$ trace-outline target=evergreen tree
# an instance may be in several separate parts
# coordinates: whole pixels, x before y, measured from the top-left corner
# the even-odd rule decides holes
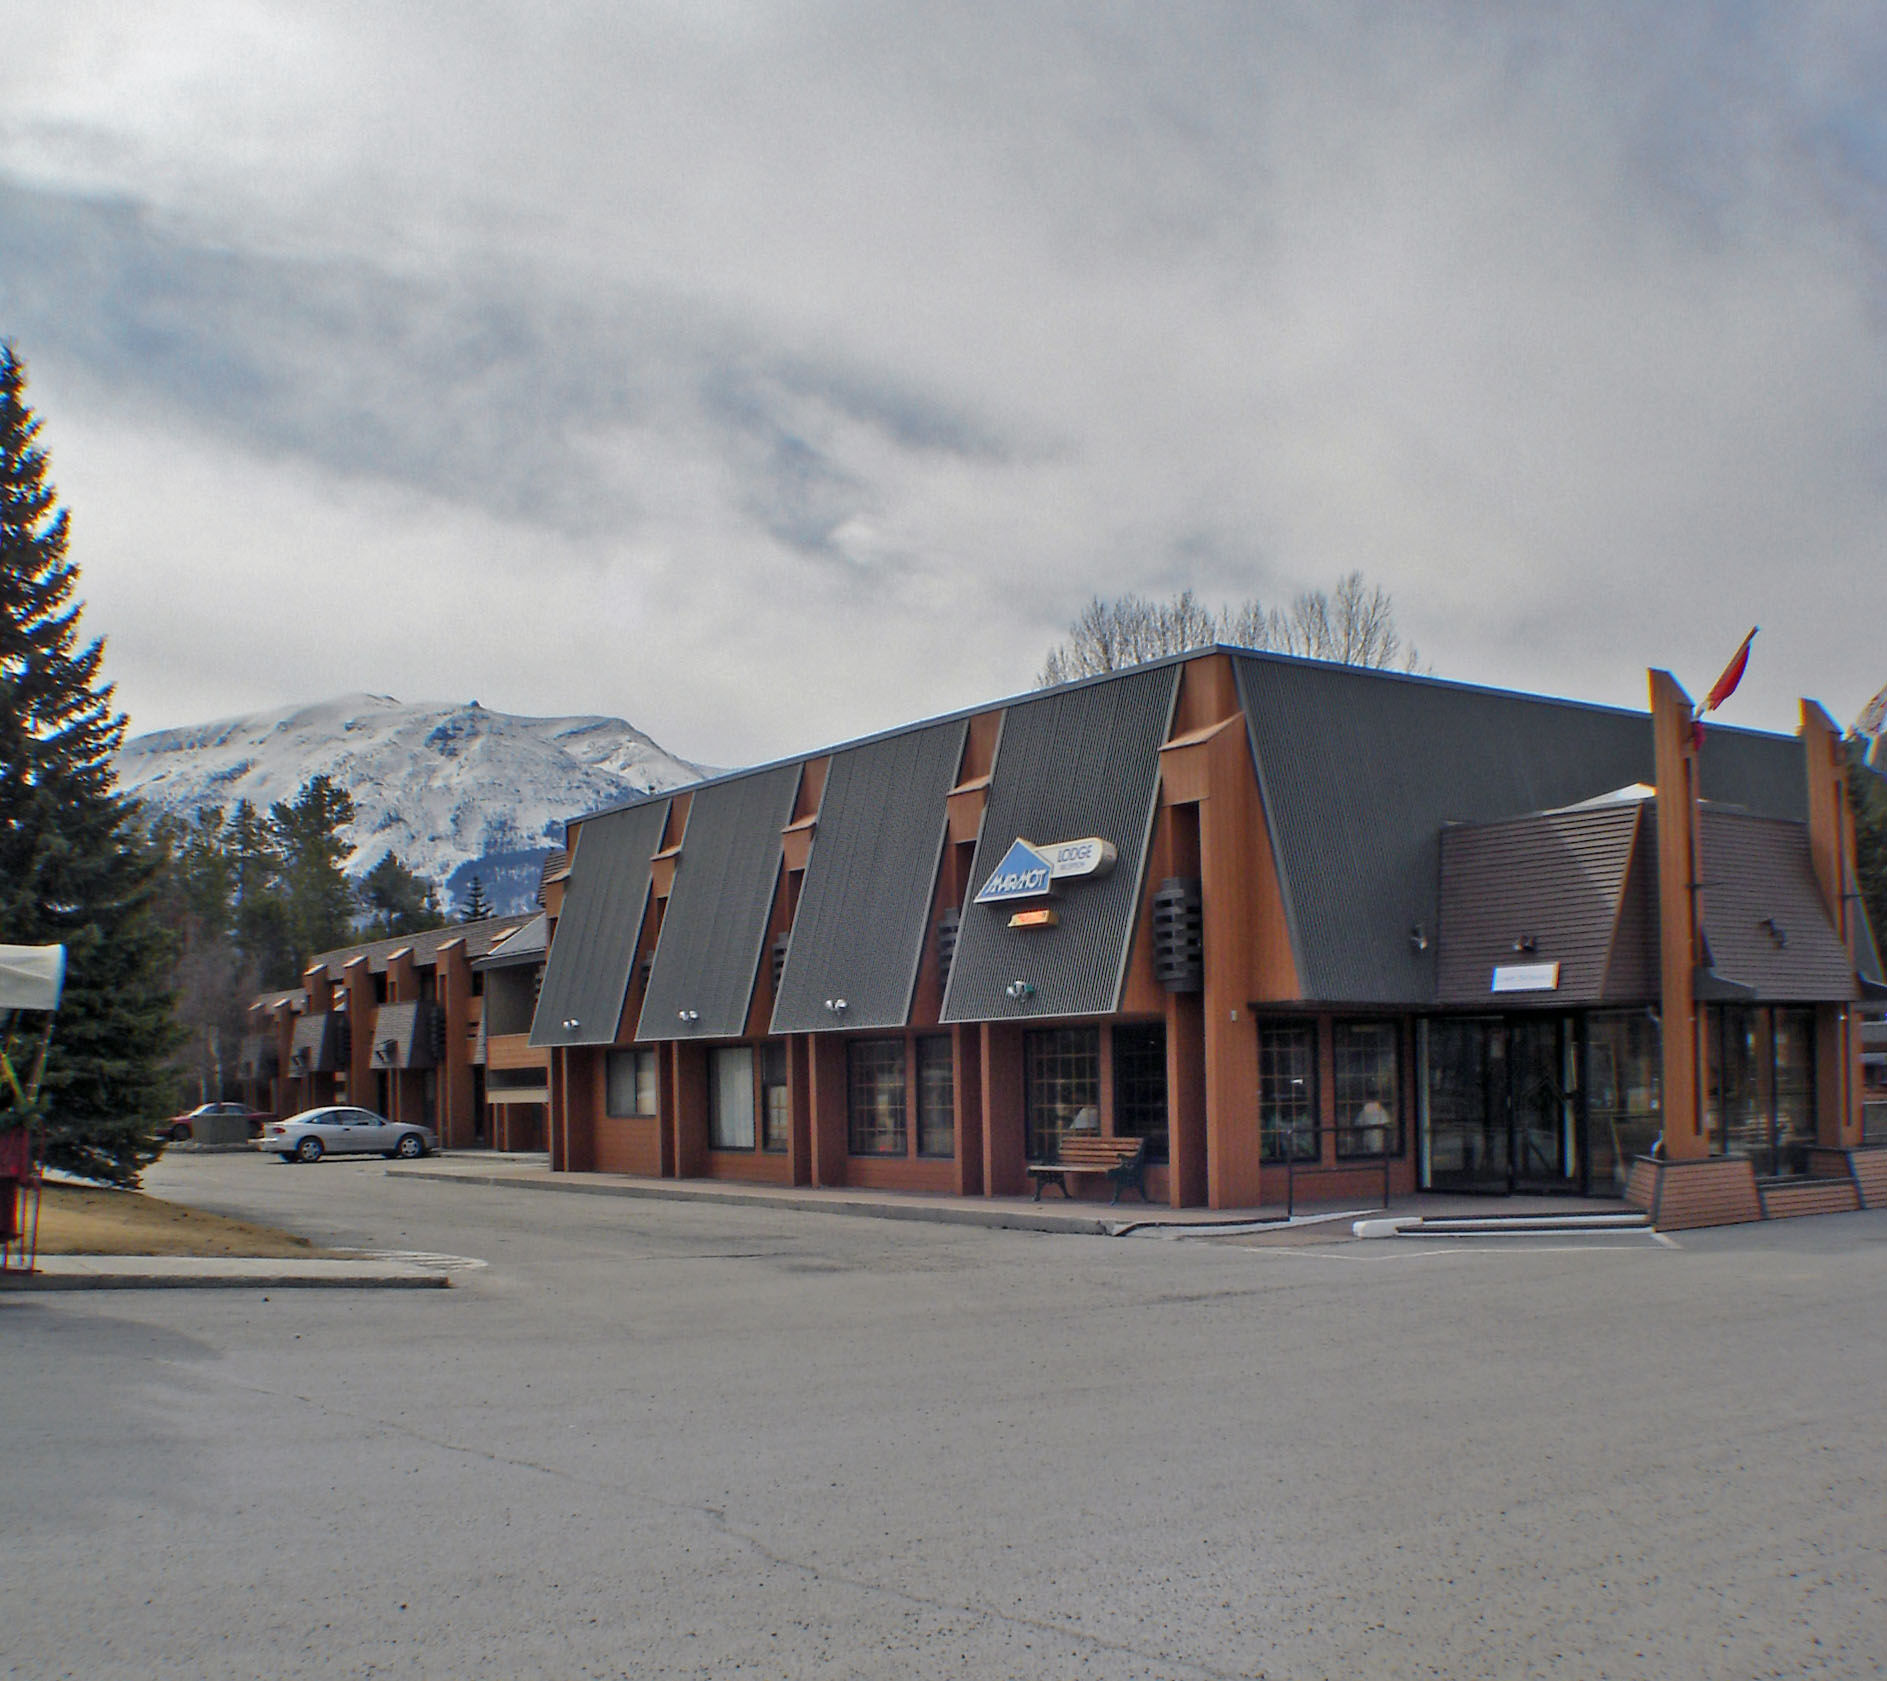
[[[1849,793],[1855,828],[1858,885],[1880,953],[1887,960],[1887,777],[1869,766],[1867,738],[1856,734],[1847,738],[1850,762]],[[1884,756],[1876,748],[1874,757]]]
[[[466,900],[460,911],[460,920],[467,923],[487,919],[493,915],[491,903],[486,893],[480,876],[473,874]]]
[[[408,868],[390,850],[362,877],[359,893],[368,914],[366,930],[374,938],[413,933],[442,926],[446,920],[439,910],[436,889]]]
[[[271,808],[271,837],[281,859],[282,898],[288,947],[300,963],[315,954],[342,946],[353,940],[356,895],[341,865],[349,849],[338,830],[355,819],[355,805],[348,792],[324,774],[311,778],[292,801],[276,801]]]
[[[111,708],[112,688],[100,680],[102,641],[80,642],[77,564],[68,558],[69,524],[48,476],[39,423],[25,399],[25,371],[8,344],[0,343],[0,944],[65,944],[67,977],[42,1091],[43,1159],[50,1165],[110,1183],[133,1183],[154,1152],[155,1125],[168,1108],[169,1090],[161,1067],[173,1041],[167,975],[170,950],[154,905],[159,860],[141,832],[135,805],[116,792],[110,760],[125,735],[126,719]]]

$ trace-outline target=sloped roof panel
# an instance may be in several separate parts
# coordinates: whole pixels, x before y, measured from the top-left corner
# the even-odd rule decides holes
[[[972,898],[1018,838],[1042,845],[1096,836],[1115,845],[1118,860],[1107,876],[1073,881],[1054,905],[1060,920],[1057,927],[1019,930],[1007,926],[1014,904],[967,904],[964,910],[941,1019],[947,1023],[1109,1013],[1116,1009],[1129,952],[1158,783],[1160,746],[1166,738],[1178,685],[1178,667],[1165,665],[1015,703],[1006,712],[972,876]],[[1013,1000],[1004,989],[1019,979],[1033,991]]]
[[[651,859],[661,837],[670,801],[660,798],[585,820],[577,832],[570,877],[549,953],[529,1039],[534,1046],[609,1045],[616,1039],[649,888]]]
[[[1654,778],[1651,724],[1644,714],[1274,655],[1242,654],[1234,662],[1306,998],[1314,1001],[1422,1005],[1436,997],[1440,832],[1446,823],[1481,823],[1572,805]],[[1701,770],[1702,789],[1778,817],[1802,817],[1806,798],[1799,742],[1715,727],[1707,735]],[[1410,936],[1419,927],[1430,937],[1427,952]]]
[[[1556,990],[1503,997],[1502,1004],[1562,1006],[1602,1001],[1607,969],[1639,820],[1639,805],[1631,804],[1534,815],[1490,825],[1449,827],[1442,832],[1438,968],[1438,1002],[1459,1006],[1488,1005],[1497,966],[1554,962],[1560,964]]]
[[[882,739],[835,755],[830,764],[772,1021],[774,1033],[901,1026],[907,1021],[944,839],[945,801],[961,758],[967,723],[958,721]],[[847,1002],[843,1016],[826,1009],[826,1001],[839,996]]]
[[[734,1037],[744,1029],[781,862],[781,831],[789,819],[801,769],[795,761],[747,776],[699,786],[693,793],[674,882],[662,925],[637,1034],[642,1039]]]
[[[1806,825],[1707,808],[1701,814],[1701,845],[1705,883],[1701,894],[1702,920],[1717,974],[1755,988],[1757,1001],[1778,1003],[1851,1001],[1856,995],[1855,968],[1827,916],[1816,880]]]

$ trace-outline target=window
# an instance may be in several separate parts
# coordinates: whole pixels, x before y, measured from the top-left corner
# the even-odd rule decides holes
[[[1163,1023],[1114,1027],[1112,1038],[1115,1097],[1115,1134],[1122,1137],[1140,1137],[1146,1139],[1146,1161],[1163,1163],[1169,1159],[1166,1095],[1166,1031]]]
[[[906,1152],[905,1046],[902,1038],[852,1041],[848,1046],[849,1148],[854,1155],[904,1156]]]
[[[1337,1022],[1332,1030],[1336,1108],[1336,1153],[1338,1157],[1375,1157],[1402,1152],[1398,1097],[1398,1033],[1394,1022]]]
[[[657,1054],[652,1050],[625,1050],[606,1053],[606,1076],[605,1113],[610,1117],[652,1116],[658,1113]]]
[[[763,1127],[762,1148],[768,1152],[781,1153],[788,1151],[790,1134],[790,1099],[787,1078],[787,1048],[784,1042],[776,1040],[762,1046],[762,1105]]]
[[[723,1150],[752,1150],[755,1146],[754,1055],[747,1046],[717,1048],[709,1053],[709,1148]]]
[[[918,1113],[918,1153],[923,1156],[948,1158],[954,1155],[954,1076],[952,1039],[947,1035],[928,1035],[917,1039]]]
[[[1593,1194],[1623,1194],[1633,1159],[1648,1154],[1662,1131],[1661,1096],[1662,1047],[1659,1023],[1648,1011],[1594,1013],[1588,1020],[1587,1123],[1587,1184]]]
[[[1263,1160],[1279,1162],[1289,1159],[1315,1162],[1320,1154],[1316,1115],[1315,1068],[1315,1023],[1270,1021],[1258,1023],[1261,1150]]]
[[[1813,1009],[1777,1009],[1774,1014],[1774,1104],[1775,1114],[1774,1173],[1807,1174],[1811,1168],[1810,1151],[1815,1143],[1815,1019]]]
[[[1039,1162],[1057,1160],[1063,1132],[1099,1132],[1099,1028],[1039,1029],[1024,1034],[1025,1084],[1024,1088],[1028,1159]]]

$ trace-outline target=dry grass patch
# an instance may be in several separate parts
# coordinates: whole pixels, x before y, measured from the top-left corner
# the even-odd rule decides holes
[[[48,1182],[44,1184],[37,1236],[40,1255],[132,1255],[281,1258],[318,1258],[330,1253],[310,1241],[268,1226],[171,1204],[139,1192]]]

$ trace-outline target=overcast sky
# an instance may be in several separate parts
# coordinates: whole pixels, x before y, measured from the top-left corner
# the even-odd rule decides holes
[[[1647,665],[1666,665],[1700,696],[1752,623],[1764,628],[1728,721],[1792,730],[1803,692],[1848,723],[1887,677],[1887,14],[1876,4],[1101,4],[544,0],[24,0],[0,57],[0,330],[26,361],[109,671],[138,731],[361,689],[534,713],[612,712],[686,756],[727,765],[787,753],[1023,689],[1086,596],[1132,590],[1278,602],[1357,567],[1392,591],[1404,627],[1438,675],[1642,707]]]

